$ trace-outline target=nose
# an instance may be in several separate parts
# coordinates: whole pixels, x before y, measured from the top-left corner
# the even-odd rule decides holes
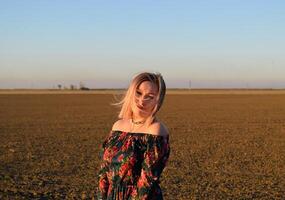
[[[144,97],[141,96],[138,100],[139,105],[144,106],[146,105],[146,101],[145,101]]]

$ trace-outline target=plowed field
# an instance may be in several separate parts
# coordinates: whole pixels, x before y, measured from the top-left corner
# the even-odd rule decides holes
[[[285,94],[197,94],[193,95],[181,94],[168,94],[163,107],[159,114],[160,119],[164,121],[170,131],[171,153],[170,158],[161,178],[161,185],[166,200],[211,199],[285,199]],[[100,161],[98,157],[98,153],[103,140],[111,129],[112,123],[116,120],[117,108],[110,105],[114,100],[114,96],[110,94],[0,94],[0,199],[92,199],[97,185],[97,173]]]

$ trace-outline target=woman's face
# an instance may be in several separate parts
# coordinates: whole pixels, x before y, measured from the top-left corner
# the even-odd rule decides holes
[[[147,118],[151,113],[153,109],[157,103],[157,97],[158,89],[156,85],[149,81],[143,81],[136,90],[135,93],[134,101],[132,105],[132,109],[134,116],[134,118]]]

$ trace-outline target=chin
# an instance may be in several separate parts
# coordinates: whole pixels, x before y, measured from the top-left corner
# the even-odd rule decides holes
[[[141,109],[137,109],[133,112],[135,116],[144,117],[145,118],[149,116],[151,114],[145,111],[139,110]]]

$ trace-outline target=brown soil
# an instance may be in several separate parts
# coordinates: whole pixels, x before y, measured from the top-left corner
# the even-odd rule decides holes
[[[168,164],[163,173],[161,180],[161,185],[166,200],[194,199],[282,199],[285,195],[285,94],[273,95],[238,94],[232,95],[219,94],[173,95],[169,94],[162,109],[159,114],[160,119],[164,121],[170,131],[171,153]],[[0,94],[0,199],[76,199],[80,198],[90,199],[94,196],[97,185],[97,173],[99,165],[98,153],[102,142],[110,130],[113,123],[116,119],[117,109],[109,104],[114,102],[114,96],[110,94],[90,94],[13,94]]]

